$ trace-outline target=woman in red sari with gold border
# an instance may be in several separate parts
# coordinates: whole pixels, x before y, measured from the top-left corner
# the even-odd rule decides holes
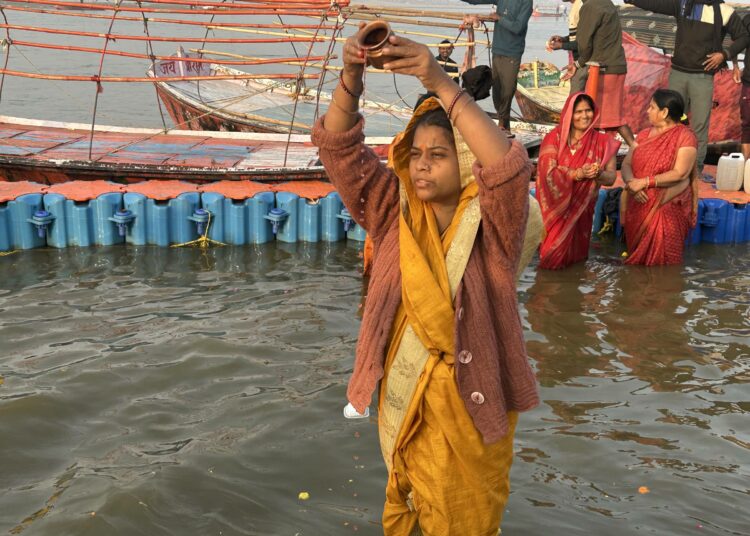
[[[547,234],[540,248],[540,269],[560,269],[587,258],[595,206],[600,185],[612,185],[616,177],[616,164],[615,157],[620,144],[608,135],[595,131],[593,125],[598,115],[592,98],[584,93],[577,93],[568,97],[561,115],[561,123],[546,135],[541,146],[538,165],[537,194]]]
[[[625,264],[659,265],[681,264],[683,260],[683,249],[690,228],[694,226],[697,212],[697,182],[694,177],[697,149],[697,139],[690,129],[679,122],[684,110],[684,102],[679,93],[661,88],[655,92],[647,110],[649,121],[652,126],[638,133],[636,149],[630,151],[622,165],[622,176],[627,186],[621,201],[621,222],[624,228],[629,255]]]

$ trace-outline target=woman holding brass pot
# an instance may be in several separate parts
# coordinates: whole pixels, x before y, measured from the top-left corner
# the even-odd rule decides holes
[[[378,425],[381,447],[388,472],[383,521],[386,536],[408,536],[418,529],[425,535],[496,535],[509,493],[509,476],[517,414],[538,405],[537,383],[528,362],[517,305],[516,278],[540,241],[541,223],[537,206],[530,221],[528,188],[531,166],[523,146],[507,137],[477,104],[444,72],[426,46],[391,34],[380,52],[384,69],[418,78],[426,90],[438,95],[421,104],[404,132],[395,137],[387,166],[363,142],[363,117],[357,112],[367,57],[356,35],[348,39],[343,50],[344,69],[327,113],[316,122],[312,135],[328,174],[355,220],[366,229],[374,245],[374,259],[352,376],[347,391],[349,412],[364,414],[378,388]]]

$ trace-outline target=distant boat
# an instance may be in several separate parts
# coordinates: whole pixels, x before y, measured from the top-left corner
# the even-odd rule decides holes
[[[90,150],[91,125],[26,119],[0,116],[0,181],[31,181],[43,184],[52,184],[76,180],[108,179],[116,182],[129,183],[145,180],[168,179],[207,182],[227,179],[264,181],[325,179],[325,172],[318,160],[318,151],[310,142],[309,136],[292,136],[290,141],[286,135],[271,134],[186,132],[164,134],[163,130],[101,126],[95,128]],[[368,140],[373,144],[387,144],[390,139]]]
[[[242,80],[158,81],[160,77],[173,76],[187,65],[199,76],[244,75],[248,73],[224,66],[214,64],[190,62],[191,55],[179,51],[173,60],[157,62],[156,73],[150,68],[147,74],[155,79],[157,91],[168,112],[178,128],[189,130],[210,130],[235,132],[310,133],[318,110],[326,110],[331,103],[331,93],[307,86],[295,80],[281,80],[269,78],[246,79]],[[412,110],[407,107],[366,100],[360,110],[366,118],[366,134],[373,136],[383,136],[392,135],[404,129],[412,115]]]
[[[552,17],[556,18],[564,16],[567,16],[567,10],[564,6],[557,4],[559,5],[544,5],[538,6],[533,8],[532,15],[534,17]]]

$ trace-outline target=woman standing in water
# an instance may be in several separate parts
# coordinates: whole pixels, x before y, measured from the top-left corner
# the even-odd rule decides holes
[[[629,152],[622,164],[622,176],[627,186],[621,206],[621,218],[629,254],[626,264],[662,265],[682,263],[684,244],[690,229],[695,223],[697,212],[697,183],[694,177],[696,173],[697,140],[692,131],[680,123],[684,108],[684,102],[680,94],[673,90],[659,89],[654,94],[647,110],[648,118],[652,126],[637,135],[637,147]]]
[[[345,43],[341,79],[328,112],[314,125],[313,138],[329,176],[355,219],[373,237],[374,259],[353,373],[346,396],[357,411],[363,413],[380,381],[378,422],[381,447],[389,473],[383,519],[384,533],[389,536],[410,536],[417,526],[427,535],[496,535],[509,491],[509,471],[513,455],[513,438],[518,412],[533,408],[538,402],[536,382],[527,359],[516,299],[516,273],[520,265],[529,207],[528,187],[531,168],[524,146],[510,142],[498,127],[445,73],[425,46],[393,35],[382,52],[391,58],[384,67],[396,73],[418,77],[427,92],[434,92],[446,108],[433,98],[424,102],[391,147],[389,168],[363,143],[363,120],[357,105],[363,89],[364,54],[352,37]]]
[[[594,212],[600,185],[612,185],[616,178],[616,154],[620,144],[611,137],[592,128],[598,114],[592,98],[584,93],[577,93],[569,96],[562,111],[560,124],[544,137],[540,150],[538,168],[537,191],[547,234],[540,248],[539,268],[550,269],[559,269],[586,259],[588,255]]]

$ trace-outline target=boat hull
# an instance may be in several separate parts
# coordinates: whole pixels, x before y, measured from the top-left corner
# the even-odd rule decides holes
[[[91,140],[91,130],[87,125],[0,117],[0,181],[30,181],[45,184],[52,184],[76,180],[93,180],[102,179],[123,183],[139,182],[145,180],[182,180],[201,183],[224,180],[284,181],[291,180],[323,180],[328,178],[318,159],[317,148],[312,145],[309,136],[290,136],[282,134],[207,132],[165,133],[159,130],[112,127],[97,127]],[[389,140],[377,140],[385,144]]]
[[[169,115],[178,129],[183,130],[237,132],[266,133],[289,133],[289,128],[285,126],[272,125],[261,120],[255,121],[239,119],[239,117],[221,113],[207,107],[199,107],[178,98],[170,91],[164,88],[163,84],[157,82],[156,87],[157,93]],[[309,133],[309,129],[295,127],[292,132],[297,134],[304,133]]]

